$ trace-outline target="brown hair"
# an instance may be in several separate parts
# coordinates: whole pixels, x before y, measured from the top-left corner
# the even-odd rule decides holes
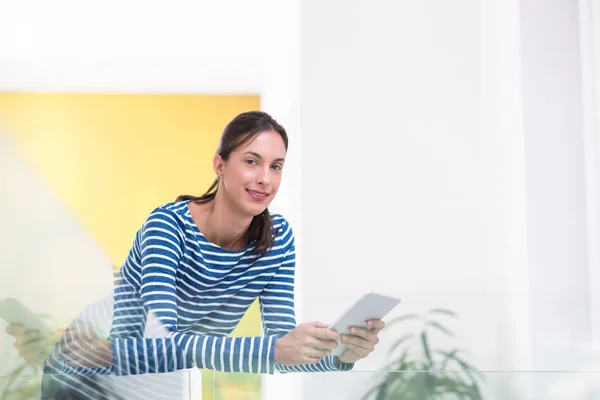
[[[283,140],[287,152],[288,146],[288,138],[285,129],[268,114],[264,112],[256,111],[241,113],[228,123],[221,136],[217,153],[225,162],[229,159],[231,152],[242,146],[263,132],[272,130],[280,134]],[[248,238],[249,242],[256,241],[255,250],[261,257],[273,246],[276,233],[274,230],[271,217],[267,208],[262,213],[254,217],[247,231]],[[201,196],[181,195],[177,197],[176,201],[181,201],[190,200],[196,203],[203,203],[211,201],[215,198],[220,181],[216,179],[205,193]]]

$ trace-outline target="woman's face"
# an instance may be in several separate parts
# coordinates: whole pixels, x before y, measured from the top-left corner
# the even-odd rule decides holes
[[[220,156],[215,156],[215,169],[220,178],[219,190],[222,190],[228,202],[240,212],[253,217],[263,212],[271,202],[279,189],[286,152],[285,146],[281,135],[275,131],[264,131],[230,154],[229,160],[223,161]]]

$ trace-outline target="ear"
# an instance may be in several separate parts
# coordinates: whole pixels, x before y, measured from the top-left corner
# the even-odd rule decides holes
[[[217,154],[217,155],[214,156],[213,161],[213,168],[218,178],[220,178],[221,177],[223,173],[224,161],[221,156]]]

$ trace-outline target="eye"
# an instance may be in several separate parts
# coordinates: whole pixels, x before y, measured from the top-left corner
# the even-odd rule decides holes
[[[272,166],[273,169],[278,170],[282,170],[282,166],[278,164],[276,164]]]
[[[249,159],[245,161],[247,164],[252,165],[256,165],[258,164],[256,160],[252,159]]]

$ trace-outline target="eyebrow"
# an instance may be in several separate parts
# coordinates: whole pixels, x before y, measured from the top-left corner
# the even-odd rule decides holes
[[[257,158],[262,160],[263,159],[262,156],[255,152],[251,151],[248,151],[244,154],[249,154],[255,156]],[[275,162],[283,162],[286,160],[283,158],[278,158],[273,161]]]

